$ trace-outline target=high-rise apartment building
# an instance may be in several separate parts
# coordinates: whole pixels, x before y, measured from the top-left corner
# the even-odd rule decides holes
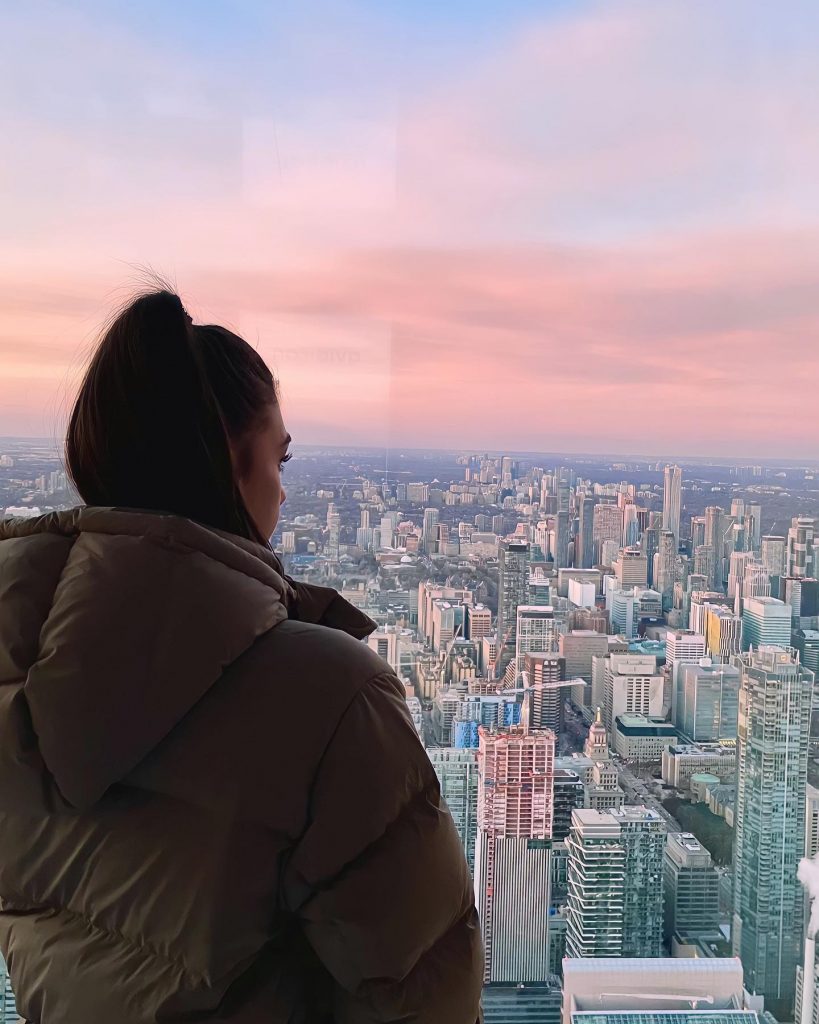
[[[580,499],[579,506],[579,528],[577,542],[577,555],[574,562],[578,567],[587,569],[592,567],[595,561],[594,554],[594,514],[595,502],[593,497],[585,496]]]
[[[785,648],[790,647],[792,626],[790,606],[779,600],[771,597],[758,597],[745,601],[742,620],[743,648],[745,650],[762,645],[773,645]]]
[[[14,995],[12,989],[9,974],[5,962],[0,957],[0,1024],[17,1024],[21,1019],[16,1011]]]
[[[633,503],[629,503],[624,506],[623,531],[622,543],[624,547],[632,547],[638,544],[640,533],[638,511],[637,507]]]
[[[478,829],[475,870],[475,895],[484,937],[486,982],[524,982],[541,980],[548,972],[548,922],[550,903],[550,846],[552,841],[555,737],[551,731],[528,731],[522,727],[496,733],[480,728],[479,747]]]
[[[554,516],[554,531],[555,539],[553,549],[554,567],[558,569],[569,566],[569,544],[570,538],[568,509],[560,509]]]
[[[730,530],[723,508],[716,506],[708,506],[705,511],[705,546],[711,548],[713,553],[713,563],[709,577],[709,584],[712,588],[722,590],[725,578],[723,567],[726,533]]]
[[[503,540],[499,545],[498,615],[497,619],[498,633],[498,643],[502,669],[515,652],[517,615],[518,605],[527,605],[528,593],[530,550],[530,543],[512,540]]]
[[[659,957],[662,953],[663,925],[663,859],[667,830],[664,820],[657,811],[645,807],[623,806],[609,811],[620,826],[621,841],[625,850],[625,880],[623,922],[623,957]]]
[[[734,953],[742,959],[748,991],[765,997],[765,1006],[780,1020],[788,1020],[794,1004],[796,968],[800,960],[804,922],[803,893],[795,869],[804,853],[809,732],[814,674],[802,667],[792,651],[773,646],[764,646],[734,659],[741,676],[737,749],[737,787],[735,820],[734,877],[732,939]]]
[[[429,757],[441,785],[441,791],[446,801],[463,844],[470,871],[474,872],[477,828],[477,810],[478,778],[477,749],[432,748],[428,751]]]
[[[436,508],[426,508],[423,513],[422,541],[423,549],[427,554],[434,554],[438,552],[438,538],[439,510]]]
[[[663,868],[665,915],[665,939],[670,944],[675,933],[681,939],[712,936],[719,931],[719,879],[709,851],[690,833],[673,832],[668,834],[664,853]]]
[[[761,543],[762,531],[762,508],[760,504],[756,503],[752,503],[747,506],[744,521],[750,549],[759,553]]]
[[[641,548],[647,559],[647,563],[648,585],[657,589],[656,574],[655,566],[656,562],[656,557],[660,548],[660,541],[661,531],[658,526],[653,525],[646,528],[641,539]]]
[[[620,826],[608,811],[578,809],[572,813],[572,827],[566,842],[569,855],[566,956],[572,958],[622,957],[626,852],[621,841]]]
[[[602,957],[661,956],[663,924],[662,870],[666,828],[660,814],[645,807],[626,806],[603,811],[587,809],[574,811],[567,846],[569,856],[568,875],[568,921],[566,955],[570,957]]]
[[[571,829],[572,814],[575,809],[583,808],[585,801],[585,788],[583,782],[578,774],[570,769],[561,767],[554,770],[554,795],[553,838],[556,843],[565,841]]]
[[[806,516],[798,516],[793,518],[787,539],[787,575],[797,577],[815,577],[816,573],[815,562],[815,535],[816,519]]]
[[[682,483],[682,469],[677,466],[666,466],[664,472],[663,519],[663,528],[673,533],[677,545],[679,544],[680,534],[681,501]]]
[[[668,610],[672,607],[674,585],[677,580],[677,540],[673,532],[664,529],[659,535],[658,544],[658,549],[654,558],[653,575],[654,589],[662,594],[664,610]]]
[[[563,722],[563,705],[568,688],[558,685],[565,677],[565,662],[558,653],[528,653],[523,656],[523,673],[528,687],[523,696],[523,705],[522,720],[532,729],[549,729],[560,732]]]

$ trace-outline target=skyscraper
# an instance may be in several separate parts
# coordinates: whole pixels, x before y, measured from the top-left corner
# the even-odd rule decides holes
[[[748,991],[765,996],[765,1005],[779,1020],[788,1020],[794,1004],[796,968],[800,958],[804,921],[802,888],[796,876],[796,867],[804,851],[808,744],[814,674],[802,667],[793,652],[778,647],[764,646],[734,659],[741,676],[737,746],[737,789],[735,819],[734,882],[732,936],[734,953],[742,959]]]
[[[760,504],[756,503],[752,503],[747,506],[744,520],[746,527],[746,532],[749,540],[748,547],[757,553],[760,549],[762,532],[761,528],[762,520],[762,508]]]
[[[709,568],[709,585],[714,589],[722,590],[724,585],[723,565],[725,544],[725,534],[727,530],[726,520],[723,509],[717,506],[708,506],[705,511],[705,546],[711,548],[713,555],[713,564]]]
[[[423,515],[422,542],[425,553],[430,554],[437,553],[438,549],[437,541],[438,537],[437,527],[439,522],[439,510],[436,508],[425,508]]]
[[[658,812],[645,807],[623,806],[609,812],[619,824],[621,840],[625,851],[625,875],[622,957],[659,957],[662,952],[663,924],[663,856],[665,847],[667,828]]]
[[[566,955],[570,957],[657,957],[661,955],[663,922],[662,869],[666,827],[658,813],[645,807],[627,806],[601,811],[580,808],[572,813],[572,826],[567,842],[569,856],[568,875],[568,921]]]
[[[640,532],[639,527],[637,506],[632,503],[627,503],[623,510],[623,532],[622,543],[624,547],[631,547],[637,545]]]
[[[473,749],[432,748],[428,751],[429,757],[441,785],[441,791],[447,803],[464,847],[470,871],[474,872],[475,860],[475,847],[477,831],[477,810],[478,776],[477,751]]]
[[[814,548],[816,519],[802,515],[793,518],[787,539],[787,575],[797,577],[815,577],[815,559]]]
[[[722,739],[736,738],[737,729],[740,674],[735,666],[719,664],[689,664],[681,666],[679,674],[677,714],[674,723],[687,737],[696,742],[710,742]]]
[[[15,1024],[20,1019],[15,1007],[15,1001],[7,968],[5,963],[0,957],[0,1024]]]
[[[569,564],[569,510],[561,508],[555,515],[554,520],[554,530],[555,536],[554,553],[554,564],[555,568],[566,568]]]
[[[665,938],[669,942],[676,932],[681,939],[716,934],[719,928],[719,879],[709,851],[690,833],[671,832],[667,837],[663,865],[665,914]]]
[[[745,650],[762,645],[773,645],[788,648],[791,642],[792,619],[790,606],[779,600],[771,597],[757,597],[745,601],[742,620],[743,648]]]
[[[728,663],[732,657],[740,652],[742,648],[743,626],[743,619],[731,613],[731,609],[719,604],[706,605],[704,619],[704,624],[707,646],[707,652],[713,660],[723,663]]]
[[[550,847],[552,839],[555,735],[550,731],[529,731],[517,727],[497,734],[480,728],[479,750],[478,829],[475,870],[475,895],[485,942],[485,982],[522,982],[542,980],[548,972],[548,921],[550,902]]]
[[[530,687],[523,696],[523,721],[530,729],[551,729],[558,733],[561,729],[563,722],[563,706],[567,688],[555,685],[565,678],[565,661],[558,653],[530,653],[523,656],[523,671]]]
[[[658,590],[661,588],[655,584],[655,557],[660,548],[660,541],[661,531],[659,527],[651,524],[643,533],[641,541],[641,548],[646,557],[647,563],[647,567],[648,585]]]
[[[604,725],[611,731],[616,717],[627,713],[656,717],[662,713],[663,703],[663,676],[657,671],[656,658],[652,655],[637,655],[627,653],[612,655],[606,659],[603,708]]]
[[[591,568],[594,564],[594,515],[595,503],[593,497],[585,496],[580,500],[579,515],[579,527],[577,547],[578,557],[574,560],[579,568]]]
[[[625,874],[625,850],[621,842],[619,825],[608,811],[578,809],[572,813],[572,827],[566,843],[569,852],[566,956],[572,958],[622,957]]]
[[[706,649],[706,641],[704,635],[696,633],[690,630],[681,630],[669,629],[666,634],[666,665],[670,666],[672,674],[671,709],[671,717],[675,725],[679,725],[677,718],[677,709],[679,698],[679,677],[680,667],[685,664],[696,664],[705,657]]]
[[[595,551],[595,561],[600,563],[603,559],[603,547],[605,543],[611,542],[619,548],[621,540],[623,525],[623,511],[615,504],[597,504],[594,508],[593,516],[594,522],[593,530]]]
[[[682,468],[675,466],[665,466],[664,475],[663,520],[663,528],[672,532],[677,545],[679,544],[680,534],[681,500],[682,482]]]
[[[553,653],[557,647],[558,629],[553,606],[544,606],[520,604],[517,608],[515,653],[516,661],[516,676],[519,676],[523,668],[523,656],[528,653]]]
[[[766,535],[761,538],[760,557],[761,562],[766,568],[770,576],[785,576],[787,572],[786,537],[777,535]]]
[[[499,656],[502,671],[505,665],[515,652],[516,635],[517,609],[519,605],[527,603],[530,553],[529,543],[513,540],[504,540],[499,543],[498,616],[497,620]]]
[[[576,772],[568,768],[556,768],[554,772],[554,812],[553,839],[557,842],[563,842],[567,837],[571,828],[571,818],[573,810],[584,807],[585,795],[585,790],[582,780]]]
[[[639,547],[626,547],[620,554],[613,566],[618,582],[622,588],[637,587],[645,588],[647,584],[647,560],[646,556]]]
[[[735,608],[738,615],[742,614],[745,602],[749,599],[754,598],[771,596],[771,581],[769,573],[762,563],[753,558],[745,563],[742,578],[738,583]]]

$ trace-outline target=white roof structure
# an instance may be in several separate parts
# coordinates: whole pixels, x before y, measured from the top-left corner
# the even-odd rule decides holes
[[[571,1024],[572,1014],[580,1012],[610,1012],[624,1011],[667,1012],[693,1010],[739,1009],[743,1007],[743,972],[740,958],[566,958],[563,962],[564,975],[563,1024]]]

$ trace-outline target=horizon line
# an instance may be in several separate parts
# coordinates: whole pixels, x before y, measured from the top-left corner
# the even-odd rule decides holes
[[[556,458],[599,458],[622,459],[646,462],[693,462],[702,465],[724,463],[739,466],[748,466],[791,463],[796,468],[802,467],[819,471],[819,456],[815,457],[813,464],[809,459],[780,456],[755,457],[734,455],[708,456],[700,454],[652,454],[618,451],[548,451],[532,449],[500,448],[464,445],[451,447],[398,445],[378,445],[354,443],[345,444],[295,441],[296,446],[305,449],[317,449],[354,450],[378,452],[437,452],[449,454],[485,454],[489,456],[530,456]],[[0,435],[0,444],[4,441],[47,443],[59,451],[59,445],[53,437],[30,435]]]

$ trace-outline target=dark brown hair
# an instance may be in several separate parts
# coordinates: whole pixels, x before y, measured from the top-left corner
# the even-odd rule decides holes
[[[66,467],[85,504],[171,512],[267,545],[245,507],[235,480],[229,440],[242,452],[244,440],[263,425],[267,410],[278,401],[275,380],[261,357],[246,341],[221,326],[194,326],[177,294],[165,289],[138,296],[115,318],[102,337],[83,380],[70,418],[65,445]]]

